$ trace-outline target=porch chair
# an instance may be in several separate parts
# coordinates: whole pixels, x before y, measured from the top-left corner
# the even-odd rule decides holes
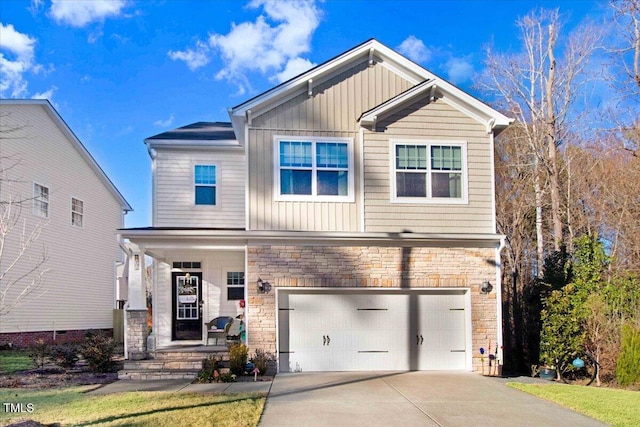
[[[226,335],[226,346],[230,346],[233,344],[241,342],[241,336],[243,325],[243,321],[240,319],[232,319],[232,321]]]
[[[216,340],[214,345],[218,345],[218,339],[226,339],[229,328],[233,319],[227,316],[223,316],[215,318],[209,322],[205,323],[207,330],[207,338],[206,345],[209,346],[209,339],[213,338]]]

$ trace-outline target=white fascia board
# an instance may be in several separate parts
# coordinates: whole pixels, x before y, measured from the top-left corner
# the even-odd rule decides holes
[[[147,139],[143,142],[151,149],[163,148],[184,149],[182,148],[195,149],[225,148],[234,149],[236,148],[241,149],[242,147],[237,139],[229,140],[195,140],[177,139],[173,140],[167,139]]]
[[[30,100],[15,99],[5,100],[3,99],[0,104],[13,105],[37,105],[42,107],[57,126],[68,139],[79,154],[94,172],[113,196],[119,203],[124,212],[134,211],[133,209],[89,152],[48,100],[44,99],[28,99]]]
[[[385,116],[386,113],[395,111],[396,109],[412,100],[432,88],[435,83],[433,80],[428,83],[418,85],[408,90],[404,93],[381,105],[370,110],[359,119],[362,124],[371,124]]]
[[[180,241],[203,245],[226,245],[253,244],[257,245],[284,242],[301,245],[320,244],[345,244],[362,246],[387,243],[411,245],[428,244],[438,244],[452,246],[463,244],[488,244],[492,247],[499,245],[503,236],[491,233],[479,233],[471,234],[467,233],[455,234],[424,233],[336,232],[251,230],[219,230],[197,229],[123,229],[117,231],[122,237],[146,246],[169,245],[173,242]]]

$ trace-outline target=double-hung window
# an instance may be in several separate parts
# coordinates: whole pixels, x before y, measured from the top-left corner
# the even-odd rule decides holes
[[[392,199],[396,202],[422,202],[435,201],[443,203],[466,203],[467,199],[466,176],[466,144],[462,142],[392,142],[392,181]]]
[[[195,187],[195,205],[216,205],[216,165],[195,165],[194,175]]]
[[[33,191],[33,211],[34,215],[46,218],[50,217],[49,216],[49,188],[34,182]]]
[[[276,139],[275,179],[276,197],[281,200],[353,201],[353,169],[352,140],[345,138],[300,138],[282,137]]]
[[[71,202],[71,224],[80,228],[84,227],[83,226],[83,222],[84,210],[83,201],[72,197]]]
[[[244,285],[245,283],[244,272],[227,272],[227,300],[240,300],[244,299]]]

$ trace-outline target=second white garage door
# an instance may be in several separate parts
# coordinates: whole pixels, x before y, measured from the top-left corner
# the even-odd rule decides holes
[[[347,371],[370,370],[467,370],[467,349],[468,309],[464,290],[383,292],[377,291],[345,291],[341,292],[278,290],[278,338],[280,371]]]

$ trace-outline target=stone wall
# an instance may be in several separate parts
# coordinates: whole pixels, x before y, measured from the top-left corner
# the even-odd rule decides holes
[[[497,341],[496,289],[487,295],[480,293],[480,285],[484,280],[495,281],[495,250],[491,248],[380,247],[298,246],[250,246],[247,253],[248,271],[247,277],[250,313],[248,321],[249,342],[250,348],[259,348],[276,353],[276,312],[275,287],[355,288],[470,288],[471,298],[473,369],[480,372],[484,369],[479,350],[482,346],[487,349],[490,341],[493,350]],[[274,289],[268,294],[258,294],[255,284],[259,278],[270,283]],[[484,368],[488,367],[488,360],[484,360]]]

